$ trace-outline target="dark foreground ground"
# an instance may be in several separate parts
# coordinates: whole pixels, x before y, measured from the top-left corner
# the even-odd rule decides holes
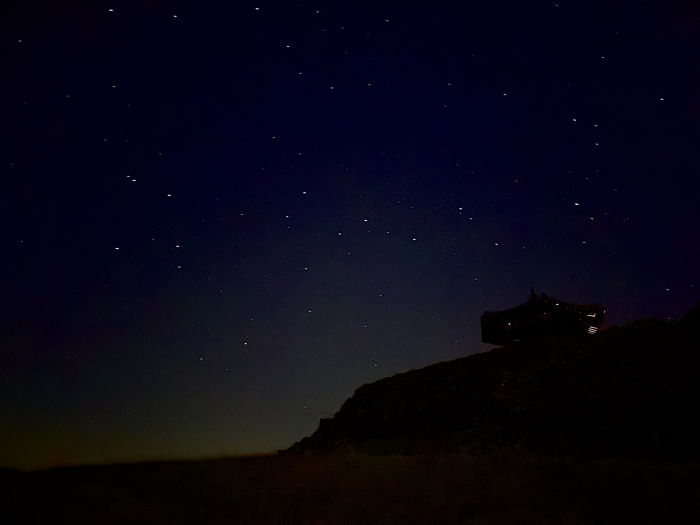
[[[185,462],[166,462],[55,469],[30,473],[1,471],[2,523],[137,524],[307,524],[360,525],[383,524],[501,524],[700,523],[700,462],[681,462],[544,458],[499,451],[478,457],[461,454],[372,456],[345,452],[325,454],[274,455]]]

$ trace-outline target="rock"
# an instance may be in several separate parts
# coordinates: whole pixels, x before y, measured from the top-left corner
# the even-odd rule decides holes
[[[666,322],[655,319],[642,319],[625,326],[611,328],[595,335],[566,339],[547,339],[519,343],[402,373],[360,386],[331,419],[322,419],[316,432],[292,446],[290,451],[326,450],[347,446],[373,453],[478,450],[505,446],[533,452],[564,455],[650,457],[699,457],[700,423],[697,407],[700,391],[697,379],[700,323],[699,305],[679,322]]]

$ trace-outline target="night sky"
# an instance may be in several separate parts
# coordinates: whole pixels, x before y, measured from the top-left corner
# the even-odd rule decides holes
[[[14,0],[0,7],[2,78],[0,85],[0,221],[2,293],[0,325],[0,465],[31,468],[62,464],[273,451],[308,435],[364,382],[491,348],[480,342],[479,317],[483,310],[504,309],[526,301],[531,287],[567,301],[605,304],[610,326],[642,317],[678,318],[700,299],[699,280],[700,10],[665,1],[335,2],[38,2]]]

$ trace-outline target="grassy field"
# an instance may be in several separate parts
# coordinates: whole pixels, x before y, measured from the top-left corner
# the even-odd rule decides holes
[[[611,460],[554,459],[497,452],[482,456],[454,455],[371,456],[348,452],[325,454],[278,455],[56,469],[29,473],[1,471],[4,523],[137,524],[302,524],[306,525],[435,524],[516,524],[685,523],[700,522],[700,463],[646,462]]]

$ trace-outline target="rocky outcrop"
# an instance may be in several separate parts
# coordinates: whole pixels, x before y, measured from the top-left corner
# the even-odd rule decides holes
[[[700,437],[698,365],[700,361],[700,304],[677,323],[645,318],[621,327],[613,327],[596,335],[569,339],[552,339],[519,343],[396,375],[359,387],[331,419],[322,419],[317,431],[294,445],[291,451],[329,449],[346,446],[377,453],[458,450],[480,451],[497,445],[545,453],[595,456],[662,457],[698,457]]]

